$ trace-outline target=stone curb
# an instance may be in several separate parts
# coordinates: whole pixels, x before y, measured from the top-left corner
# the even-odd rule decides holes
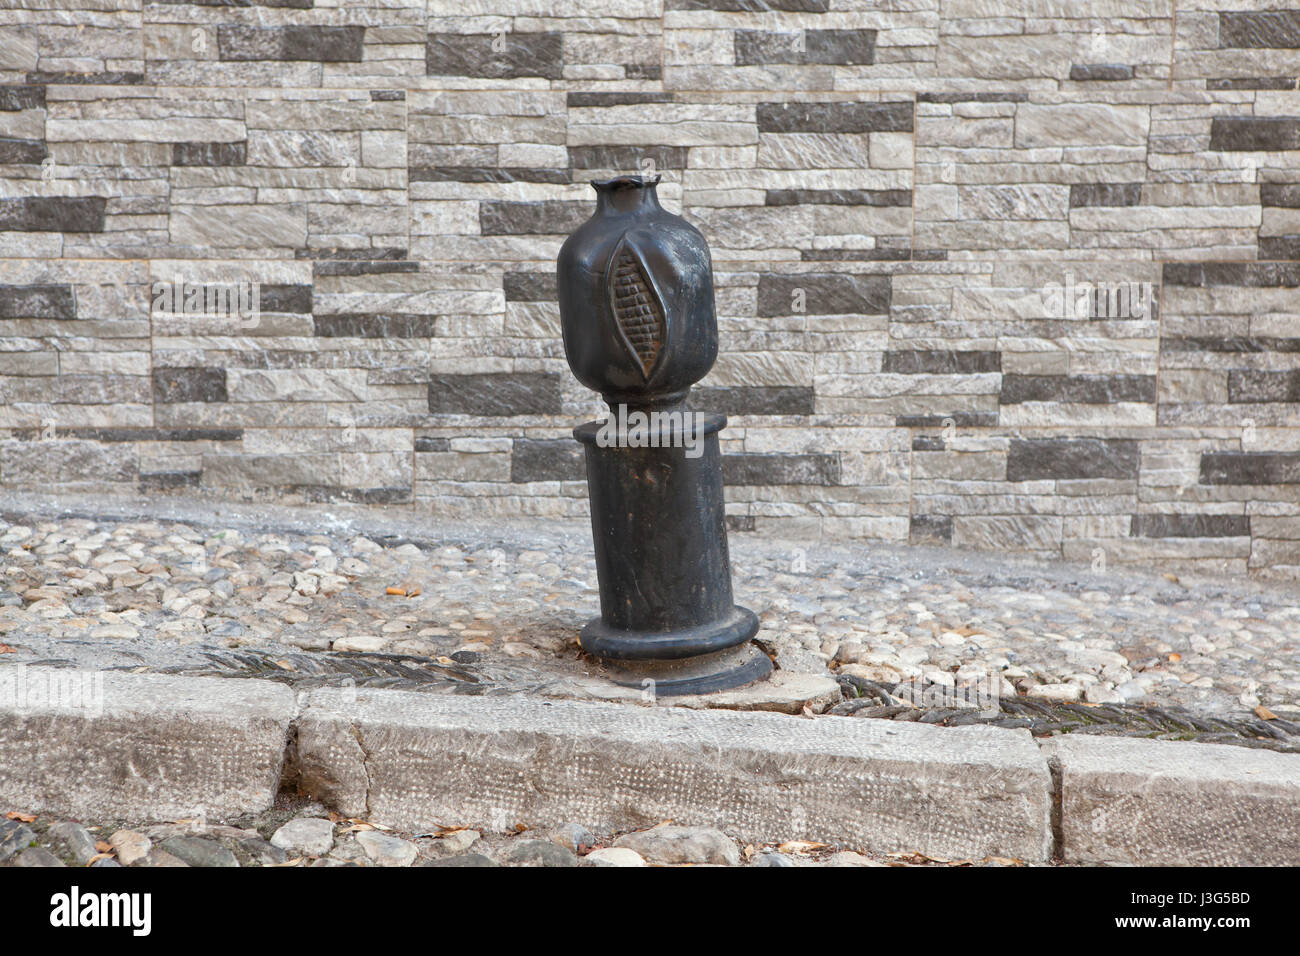
[[[392,691],[356,693],[324,688],[311,693],[298,723],[297,757],[302,788],[348,814],[368,813],[387,824],[417,831],[452,822],[500,831],[517,824],[574,820],[602,830],[627,830],[671,820],[680,825],[714,826],[745,842],[772,842],[800,838],[880,852],[908,849],[939,857],[995,855],[1045,861],[1050,853],[1050,777],[1029,731],[959,728],[841,718],[801,719],[769,714],[510,698],[476,698]]]
[[[132,819],[144,815],[163,821],[207,815],[215,819],[269,808],[279,788],[287,735],[295,712],[295,693],[288,687],[268,681],[186,677],[6,665],[0,667],[0,806],[32,812],[56,812],[76,818]]]
[[[511,697],[469,697],[384,690],[322,689],[299,695],[279,684],[258,680],[197,678],[0,665],[0,807],[84,818],[175,819],[204,814],[213,819],[266,810],[284,778],[343,813],[418,832],[445,823],[498,831],[575,820],[601,830],[626,830],[663,822],[715,826],[746,843],[807,839],[873,852],[916,851],[940,858],[1012,857],[1034,862],[1178,864],[1300,864],[1300,755],[1206,744],[1075,736],[1036,743],[1027,731],[826,717],[809,720],[765,713],[695,710]],[[20,669],[29,685],[71,675],[103,680],[100,707],[68,707],[35,700],[20,704],[11,692]]]
[[[1044,740],[1041,745],[1051,764],[1061,798],[1060,852],[1064,862],[1157,865],[1295,865],[1300,862],[1300,755],[1213,744],[1068,735]]]

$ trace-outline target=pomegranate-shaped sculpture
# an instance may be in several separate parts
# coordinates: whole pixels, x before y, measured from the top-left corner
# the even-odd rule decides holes
[[[621,177],[593,183],[598,195],[596,213],[565,241],[556,263],[564,346],[571,369],[582,384],[601,393],[610,406],[610,418],[578,426],[573,433],[584,445],[602,614],[582,628],[582,648],[601,661],[614,681],[668,695],[703,693],[736,687],[766,677],[772,661],[750,641],[759,627],[754,613],[733,603],[727,545],[718,434],[725,424],[724,416],[694,412],[685,405],[688,391],[713,367],[718,346],[711,262],[704,236],[682,218],[663,210],[655,194],[659,178]]]
[[[658,178],[622,177],[592,183],[598,194],[595,214],[565,241],[558,258],[558,290],[566,354],[574,375],[586,386],[601,393],[611,405],[649,406],[677,404],[691,387],[708,373],[717,356],[717,330],[710,254],[703,235],[685,220],[663,209],[657,200]]]

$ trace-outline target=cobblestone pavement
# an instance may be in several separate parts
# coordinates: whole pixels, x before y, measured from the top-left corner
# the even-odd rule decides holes
[[[399,832],[358,819],[345,819],[323,807],[282,794],[274,810],[221,824],[198,817],[160,823],[109,821],[71,821],[11,811],[0,817],[0,866],[18,867],[97,866],[185,867],[282,866],[474,866],[681,866],[688,865],[757,866],[1022,866],[1021,860],[998,857],[964,860],[938,859],[907,850],[884,854],[864,854],[849,848],[798,840],[777,844],[742,844],[713,828],[676,826],[669,823],[647,830],[628,833],[592,832],[579,822],[533,829],[527,821],[510,822],[513,832],[491,833],[450,825],[425,833]]]
[[[392,511],[159,503],[38,501],[0,498],[0,663],[53,661],[77,666],[252,674],[286,679],[348,675],[371,684],[421,682],[431,689],[588,695],[602,675],[577,647],[577,629],[599,609],[589,530],[581,524],[452,524]],[[882,686],[894,696],[871,698],[863,716],[910,704],[947,705],[974,687],[1035,713],[1053,707],[1151,705],[1263,726],[1293,727],[1300,718],[1300,603],[1294,589],[1231,580],[1113,571],[941,550],[851,543],[775,541],[734,533],[731,547],[737,600],[761,614],[760,639],[784,670],[836,676],[852,697]]]

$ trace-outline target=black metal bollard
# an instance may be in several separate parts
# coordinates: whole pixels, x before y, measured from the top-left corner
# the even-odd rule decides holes
[[[573,435],[584,444],[602,614],[583,627],[582,648],[605,661],[615,681],[639,687],[651,680],[661,695],[703,693],[736,687],[766,677],[773,665],[750,641],[759,628],[754,613],[734,604],[730,579],[718,434],[727,422],[723,416],[694,412],[686,404],[688,389],[711,369],[718,350],[710,255],[703,236],[686,221],[661,209],[656,194],[657,178],[621,177],[593,184],[598,196],[596,213],[567,239],[558,257],[558,289],[566,355],[577,379],[601,393],[610,407],[610,419],[578,426]]]

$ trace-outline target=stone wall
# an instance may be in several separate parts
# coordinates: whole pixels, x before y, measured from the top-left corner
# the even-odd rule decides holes
[[[552,266],[560,241],[592,209],[591,177],[654,168],[666,203],[703,229],[714,250],[723,354],[696,404],[727,413],[728,509],[737,532],[876,538],[1280,577],[1300,577],[1300,16],[1294,0],[591,0],[567,5],[528,0],[8,0],[0,27],[0,487],[398,504],[458,517],[580,515],[586,504],[577,446],[566,436],[597,404],[568,374],[559,338]],[[189,312],[167,300],[196,286],[214,299]],[[230,304],[253,289],[256,309]]]

